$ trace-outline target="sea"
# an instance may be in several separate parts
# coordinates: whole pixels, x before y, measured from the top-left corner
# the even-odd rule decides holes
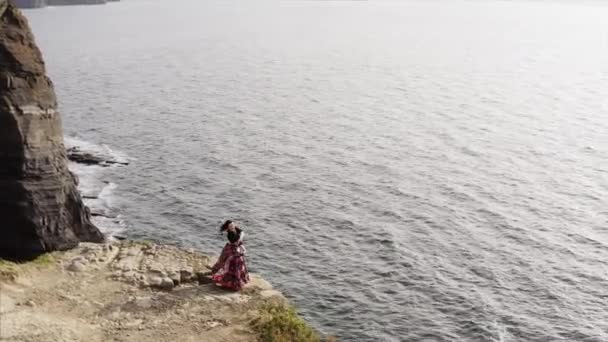
[[[130,164],[107,167],[72,165],[98,225],[106,234],[169,243],[218,255],[225,241],[217,230],[224,220],[233,219],[246,231],[247,261],[252,272],[261,274],[285,294],[314,328],[341,341],[608,341],[608,1],[390,0],[351,1],[265,0],[125,0],[101,6],[51,7],[26,11],[57,93],[67,144]]]

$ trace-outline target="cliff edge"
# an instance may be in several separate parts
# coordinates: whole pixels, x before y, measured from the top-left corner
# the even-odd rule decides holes
[[[36,45],[27,21],[13,4],[6,0],[0,0],[0,258],[19,259],[32,258],[45,252],[73,248],[81,241],[102,242],[104,237],[90,221],[90,213],[83,203],[77,188],[77,179],[68,169],[60,116],[57,110],[57,102],[52,83],[47,76],[41,53]]]
[[[69,341],[95,342],[118,341],[128,342],[149,341],[211,342],[282,341],[319,341],[318,338],[263,339],[254,325],[269,305],[279,307],[286,304],[284,297],[267,282],[253,274],[252,281],[240,292],[226,291],[209,282],[207,276],[213,259],[192,250],[181,250],[173,246],[146,243],[124,242],[112,244],[82,244],[77,248],[64,252],[56,252],[25,264],[14,264],[0,261],[0,341],[42,342]]]

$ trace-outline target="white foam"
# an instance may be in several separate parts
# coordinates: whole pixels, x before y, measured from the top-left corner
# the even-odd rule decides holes
[[[103,233],[111,237],[118,234],[123,233],[126,229],[126,223],[121,215],[116,216],[118,217],[113,218],[109,217],[97,216],[92,219],[93,223],[102,230]]]
[[[92,219],[93,223],[97,225],[104,234],[112,236],[112,235],[123,232],[126,228],[126,223],[121,215],[117,214],[119,210],[114,192],[118,185],[104,180],[104,170],[108,168],[95,165],[85,165],[73,162],[69,162],[69,169],[78,176],[79,182],[78,188],[83,195],[85,203],[95,215]],[[67,148],[75,147],[84,152],[90,153],[105,159],[126,163],[129,159],[127,155],[119,151],[115,151],[105,144],[100,145],[89,142],[73,137],[66,137],[64,140]],[[117,165],[112,167],[121,167]]]
[[[117,186],[115,183],[110,182],[102,189],[98,196],[98,199],[104,203],[107,207],[112,207],[114,203],[114,198],[113,193]]]

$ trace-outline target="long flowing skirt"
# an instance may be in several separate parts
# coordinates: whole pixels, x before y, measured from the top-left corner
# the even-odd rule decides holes
[[[212,279],[219,285],[223,287],[238,291],[249,282],[249,275],[244,256],[240,253],[238,253],[238,248],[234,248],[228,244],[226,245],[218,262],[213,269]]]

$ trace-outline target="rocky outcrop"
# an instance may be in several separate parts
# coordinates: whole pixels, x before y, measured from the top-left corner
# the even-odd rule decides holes
[[[103,242],[103,235],[90,221],[89,211],[84,205],[76,187],[77,179],[68,169],[60,117],[57,111],[57,102],[52,84],[46,75],[44,62],[26,20],[15,6],[5,0],[0,0],[0,258],[29,258],[47,251],[68,249],[76,246],[79,241]]]
[[[72,147],[67,149],[67,156],[69,160],[78,163],[88,165],[97,165],[101,166],[106,167],[113,165],[129,165],[129,163],[124,161],[119,161],[114,159],[102,157],[89,152],[83,151],[77,147]]]
[[[260,318],[261,311],[270,304],[288,304],[284,296],[266,281],[255,274],[251,274],[251,282],[239,292],[227,291],[204,279],[209,279],[205,274],[211,267],[212,259],[194,250],[185,251],[172,246],[126,241],[122,243],[102,244],[85,244],[64,253],[55,253],[30,263],[15,265],[0,264],[0,341],[70,341],[87,342],[112,341],[135,342],[144,341],[251,342],[260,340],[251,322]],[[11,266],[4,274],[2,269]]]

